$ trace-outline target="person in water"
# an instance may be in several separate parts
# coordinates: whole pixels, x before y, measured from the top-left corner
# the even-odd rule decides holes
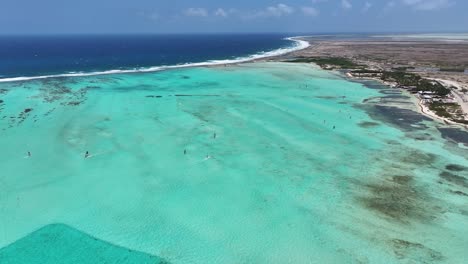
[[[89,156],[89,151],[86,151],[85,156],[85,158],[88,158]]]
[[[213,138],[216,138],[216,133],[214,133],[213,136]]]
[[[185,156],[187,152],[185,148],[184,150],[184,154]]]
[[[28,153],[28,157],[31,157],[32,156],[30,151],[28,151],[27,155]]]

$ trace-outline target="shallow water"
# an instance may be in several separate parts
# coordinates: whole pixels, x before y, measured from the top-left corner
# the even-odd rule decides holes
[[[457,137],[442,137],[444,127],[417,114],[410,99],[378,85],[370,86],[348,81],[310,65],[274,63],[251,63],[227,67],[182,69],[155,73],[51,79],[0,84],[0,169],[0,262],[17,263],[31,259],[41,259],[41,263],[55,263],[57,254],[65,263],[77,263],[76,255],[58,254],[74,245],[93,255],[96,250],[106,248],[105,260],[111,263],[130,258],[129,263],[155,263],[161,259],[173,263],[396,263],[429,262],[460,263],[468,257],[465,249],[468,244],[468,149],[460,139],[466,136],[457,129]],[[50,244],[38,238],[38,233],[55,238]],[[58,250],[56,245],[62,240],[66,241]],[[130,250],[127,257],[121,250]],[[83,158],[87,150],[91,157]]]

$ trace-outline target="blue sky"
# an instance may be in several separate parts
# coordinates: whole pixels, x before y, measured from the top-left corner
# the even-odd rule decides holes
[[[468,1],[464,0],[297,0],[293,1],[243,0],[231,1],[211,0],[58,0],[1,0],[0,5],[0,34],[111,33],[187,33],[236,32],[403,32],[429,32],[468,31]]]

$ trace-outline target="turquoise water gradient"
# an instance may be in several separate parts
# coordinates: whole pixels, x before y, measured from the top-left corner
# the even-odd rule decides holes
[[[31,263],[56,263],[59,255],[63,263],[93,263],[92,257],[103,250],[106,263],[157,263],[161,259],[171,263],[423,263],[427,262],[460,263],[467,259],[468,231],[468,152],[465,146],[443,139],[438,129],[442,125],[423,119],[413,112],[416,120],[401,118],[406,127],[387,121],[396,118],[376,107],[386,100],[385,107],[391,105],[414,111],[411,99],[382,87],[370,87],[349,81],[311,65],[275,63],[250,63],[237,66],[183,69],[153,73],[52,79],[0,84],[0,216],[0,263],[24,263],[32,259]],[[75,246],[90,258],[77,259],[77,254],[59,254]],[[91,157],[83,158],[87,150]]]

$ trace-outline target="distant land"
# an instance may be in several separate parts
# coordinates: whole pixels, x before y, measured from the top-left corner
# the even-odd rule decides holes
[[[295,62],[309,62],[316,63],[325,69],[343,71],[351,78],[375,79],[392,86],[404,89],[413,94],[419,99],[419,105],[422,113],[450,124],[462,124],[466,127],[468,123],[468,33],[426,33],[424,34],[391,34],[387,35],[379,34],[366,36],[362,35],[326,35],[301,37],[312,45],[305,49],[291,53],[280,59]]]

